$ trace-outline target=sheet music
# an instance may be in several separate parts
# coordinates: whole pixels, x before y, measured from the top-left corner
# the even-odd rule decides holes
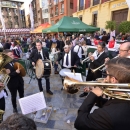
[[[68,72],[64,72],[67,76],[76,80],[79,81],[83,82],[82,75],[81,77],[81,73],[76,73]]]
[[[42,109],[46,108],[46,104],[45,99],[43,93],[44,92],[40,92],[40,93],[35,94],[19,99],[19,101],[22,112],[24,115],[27,114],[37,111],[38,111]]]

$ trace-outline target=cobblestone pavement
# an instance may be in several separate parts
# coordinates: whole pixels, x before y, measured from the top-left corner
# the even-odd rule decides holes
[[[84,99],[85,98],[79,98],[79,94],[82,92],[78,92],[77,94],[71,95],[65,92],[66,91],[61,91],[62,85],[61,80],[59,75],[52,75],[50,79],[51,87],[51,89],[53,92],[54,93],[53,96],[51,96],[45,93],[46,101],[47,99],[47,105],[51,105],[53,106],[53,110],[49,119],[47,123],[47,124],[40,123],[36,123],[37,127],[37,130],[75,130],[73,125],[76,118],[77,112],[77,111],[79,107],[82,103]],[[24,78],[25,96],[31,95],[35,93],[39,92],[39,90],[37,84],[37,80],[32,80],[30,84],[29,83],[30,78],[27,76],[25,77]],[[9,115],[13,114],[12,103],[11,105],[10,95],[10,91],[9,93],[8,91],[9,95],[6,99],[6,110],[4,116],[4,121]],[[42,83],[43,81],[43,87],[45,92],[46,92],[45,87],[45,81],[43,78]],[[21,112],[21,110],[18,102],[18,110],[20,114]],[[29,115],[26,116],[32,117],[30,113]],[[68,119],[70,122],[71,123],[67,123]]]

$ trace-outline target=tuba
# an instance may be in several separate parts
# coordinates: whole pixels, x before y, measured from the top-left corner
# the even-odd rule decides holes
[[[66,77],[64,81],[64,88],[68,93],[73,94],[77,93],[79,90],[81,85],[82,86],[97,86],[101,88],[102,90],[103,88],[103,94],[104,94],[110,97],[120,99],[126,100],[130,100],[130,94],[129,96],[130,90],[130,84],[125,83],[121,84],[121,83],[114,84],[110,83],[106,83],[92,82],[80,82],[74,79],[67,77]]]
[[[4,85],[4,87],[0,87],[0,91],[3,90],[8,83],[10,79],[10,77],[7,73],[6,75],[6,69],[4,69],[4,66],[13,60],[11,59],[13,58],[11,58],[5,54],[4,53],[0,53],[0,83],[1,81]]]

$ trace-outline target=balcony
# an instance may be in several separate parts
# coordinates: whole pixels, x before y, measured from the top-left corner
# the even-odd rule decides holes
[[[84,6],[79,6],[78,11],[80,11],[84,9]]]
[[[58,4],[58,0],[55,0],[54,3],[54,5],[57,5]]]
[[[52,14],[50,14],[51,19],[54,15]]]
[[[63,2],[65,0],[59,0],[59,2]]]
[[[111,0],[101,0],[101,3],[107,2]]]
[[[93,0],[93,6],[98,5],[100,2],[100,0]]]
[[[63,8],[61,9],[60,10],[60,14],[64,14],[64,8]]]
[[[58,11],[56,11],[55,14],[55,16],[58,16]]]

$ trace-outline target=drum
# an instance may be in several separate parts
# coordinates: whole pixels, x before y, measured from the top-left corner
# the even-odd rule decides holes
[[[59,73],[62,78],[66,77],[65,71],[66,72],[71,72],[71,70],[66,68],[65,68],[61,70],[60,71]]]
[[[36,64],[36,69],[35,70],[37,78],[39,79],[45,76],[50,76],[52,71],[52,64],[50,60],[46,60],[42,61],[43,60],[39,59]]]

